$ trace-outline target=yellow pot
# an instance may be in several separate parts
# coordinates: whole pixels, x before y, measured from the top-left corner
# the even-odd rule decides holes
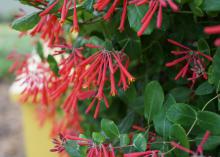
[[[26,157],[57,157],[58,155],[49,151],[54,146],[51,141],[50,134],[51,128],[51,124],[47,121],[44,125],[43,127],[40,127],[38,122],[36,118],[36,115],[34,110],[34,106],[31,104],[23,104],[22,106],[21,104],[22,117],[23,123],[24,139],[25,145]],[[13,95],[12,98],[12,100],[18,102],[16,101],[18,97],[18,96]]]

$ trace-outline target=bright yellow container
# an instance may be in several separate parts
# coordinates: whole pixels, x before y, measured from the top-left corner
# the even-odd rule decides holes
[[[49,151],[54,146],[51,141],[50,134],[51,129],[51,125],[48,120],[44,125],[43,127],[40,127],[38,122],[36,118],[36,115],[34,110],[34,106],[31,104],[22,104],[21,107],[23,123],[24,140],[25,144],[26,157],[57,157],[58,155]],[[15,101],[17,101],[18,96],[12,96],[12,100]]]

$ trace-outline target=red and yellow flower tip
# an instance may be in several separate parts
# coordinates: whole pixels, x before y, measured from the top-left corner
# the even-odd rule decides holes
[[[175,51],[171,51],[172,54],[176,56],[181,56],[181,57],[170,62],[166,63],[166,67],[172,67],[183,62],[185,62],[185,64],[180,70],[177,75],[176,74],[175,80],[177,80],[182,77],[183,78],[189,76],[187,75],[192,75],[187,79],[193,82],[192,83],[191,87],[193,87],[195,83],[198,78],[203,77],[205,80],[208,77],[206,71],[207,64],[204,59],[209,60],[207,61],[212,61],[212,57],[203,53],[199,51],[190,49],[190,48],[179,43],[171,39],[168,39],[168,42],[182,49],[183,50]]]

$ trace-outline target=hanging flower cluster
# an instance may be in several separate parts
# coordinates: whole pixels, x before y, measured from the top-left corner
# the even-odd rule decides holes
[[[14,72],[16,75],[16,81],[22,89],[20,96],[20,101],[23,103],[30,101],[32,104],[36,104],[36,111],[39,122],[41,127],[48,118],[53,122],[52,127],[51,136],[53,137],[60,133],[74,133],[75,136],[82,132],[82,129],[79,122],[83,121],[78,112],[78,109],[76,108],[73,113],[66,114],[63,118],[56,114],[56,109],[59,107],[56,102],[60,99],[53,100],[51,94],[50,96],[50,91],[57,86],[57,82],[53,81],[57,79],[53,72],[51,71],[47,62],[42,62],[39,57],[35,54],[36,55],[30,55],[26,56],[13,52],[8,57],[9,61],[10,60],[14,62],[9,70]]]
[[[167,63],[166,64],[167,67],[171,67],[176,65],[182,62],[185,62],[185,64],[178,73],[175,78],[175,80],[177,80],[182,77],[183,78],[188,76],[190,75],[192,76],[188,77],[188,80],[192,81],[192,88],[198,78],[202,77],[205,79],[207,79],[207,75],[206,70],[207,64],[204,59],[209,60],[207,61],[212,61],[212,57],[203,53],[203,52],[198,51],[190,49],[190,48],[179,43],[173,40],[169,39],[167,41],[176,46],[177,46],[183,50],[177,51],[171,51],[172,54],[176,56],[183,56],[179,58]]]
[[[205,28],[204,31],[205,33],[210,34],[220,34],[220,25],[216,25],[218,26],[210,26]],[[215,40],[215,44],[216,46],[220,46],[220,38],[219,38]]]
[[[108,101],[104,93],[104,88],[107,83],[105,82],[109,81],[111,89],[109,93],[113,96],[117,94],[117,91],[115,78],[115,74],[116,74],[118,70],[120,74],[120,78],[117,85],[118,87],[122,87],[124,91],[127,89],[129,84],[134,81],[134,77],[127,71],[129,60],[125,53],[121,51],[109,51],[105,49],[101,48],[100,50],[89,57],[88,58],[84,58],[81,51],[84,49],[82,48],[73,48],[72,52],[70,53],[68,57],[63,59],[60,64],[61,69],[59,73],[60,75],[59,81],[61,82],[57,89],[53,90],[51,95],[52,95],[54,99],[61,96],[71,85],[71,91],[69,95],[64,102],[63,106],[64,110],[68,113],[74,112],[75,109],[79,100],[84,100],[88,98],[94,98],[86,110],[86,113],[89,113],[93,106],[96,106],[94,116],[94,118],[97,118],[99,113],[101,101],[102,99],[108,109],[109,107]],[[99,48],[99,46],[88,44],[86,45],[92,47]],[[64,48],[68,47],[62,46]]]
[[[132,0],[128,2],[128,0],[123,0],[123,6],[119,30],[123,32],[125,23],[127,11],[127,6],[133,4],[137,6],[140,6],[146,4],[149,6],[145,15],[142,19],[141,21],[142,25],[140,29],[137,34],[140,36],[143,34],[148,27],[153,17],[158,10],[157,21],[157,28],[161,28],[162,24],[163,14],[162,12],[163,8],[167,8],[168,4],[174,12],[179,10],[177,5],[172,1],[174,0]],[[103,18],[106,20],[109,20],[115,11],[120,2],[120,0],[114,0],[111,6],[106,13]],[[94,8],[98,11],[102,11],[112,2],[109,0],[98,0],[94,6]]]
[[[21,57],[17,58],[17,55],[13,55],[15,61],[11,68],[12,69],[16,70],[15,71],[16,77],[17,75],[16,80],[19,84],[23,90],[21,93],[21,101],[23,102],[27,102],[29,98],[31,98],[33,103],[40,103],[43,105],[48,105],[50,101],[50,99],[48,93],[49,93],[48,84],[51,71],[47,63],[43,63],[37,55],[30,56],[26,56],[20,66],[18,64],[19,61],[15,60],[20,58]],[[9,59],[13,58],[10,54]],[[14,69],[15,67],[18,69]]]

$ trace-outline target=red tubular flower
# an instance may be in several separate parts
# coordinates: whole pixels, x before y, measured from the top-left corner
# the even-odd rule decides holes
[[[146,131],[146,129],[137,125],[133,125],[132,128],[139,131],[144,132]]]
[[[126,18],[127,10],[128,0],[123,0],[123,8],[122,12],[120,25],[119,28],[120,31],[124,31],[124,27]],[[104,16],[103,18],[106,20],[109,20],[115,11],[117,6],[119,5],[120,1],[121,0],[114,0],[113,3],[107,12]],[[102,11],[110,4],[111,0],[98,0],[94,6],[94,8],[98,11]]]
[[[76,2],[76,0],[64,0],[63,3],[63,4],[59,10],[58,9],[59,13],[60,11],[61,17],[59,21],[62,26],[65,21],[67,17],[69,9],[73,6],[74,9],[73,14],[73,25],[71,29],[71,32],[78,32],[79,30],[77,15]],[[57,0],[49,6],[43,11],[40,14],[41,17],[46,16],[59,2],[59,0]]]
[[[73,25],[71,31],[74,32],[79,32],[79,28],[77,15],[76,2],[76,0],[74,0],[74,10],[73,21]]]
[[[157,150],[148,150],[150,151],[142,152],[138,152],[132,153],[124,154],[124,157],[152,157],[150,156],[155,157],[157,157],[159,151]]]
[[[218,26],[210,26],[205,28],[204,31],[205,33],[210,34],[220,34],[220,25],[216,25]],[[219,38],[215,40],[215,44],[216,46],[220,46],[220,38]]]
[[[212,61],[212,57],[201,52],[193,50],[177,42],[170,39],[168,39],[168,42],[179,47],[184,50],[178,51],[171,51],[172,54],[176,56],[183,55],[183,57],[181,57],[165,64],[167,67],[171,67],[176,65],[184,61],[186,62],[185,64],[176,76],[174,80],[178,80],[181,76],[183,78],[187,76],[187,74],[190,74],[192,76],[187,79],[191,81],[192,81],[192,87],[194,86],[195,82],[198,78],[202,76],[205,79],[207,79],[206,66],[206,62],[205,64],[204,58],[208,60],[208,61]]]
[[[203,147],[205,143],[205,141],[206,143],[210,135],[210,132],[208,131],[207,130],[202,140],[198,146],[196,151],[193,151],[180,145],[175,142],[171,142],[171,145],[176,148],[181,150],[194,156],[204,155],[203,154]]]
[[[43,16],[40,21],[37,25],[30,33],[33,37],[34,36],[39,33],[41,34],[41,38],[45,40],[46,41],[48,41],[48,45],[51,46],[55,44],[60,44],[61,42],[61,37],[63,33],[63,30],[56,16],[48,14],[48,15]]]
[[[42,16],[45,16],[46,15],[58,4],[59,0],[56,0],[55,2],[43,11],[38,15]]]
[[[162,24],[162,9],[167,7],[167,3],[170,6],[173,11],[178,11],[178,7],[173,1],[173,0],[141,0],[134,0],[130,1],[130,4],[141,5],[142,5],[146,3],[149,3],[149,8],[147,12],[144,17],[143,17],[141,21],[142,25],[137,34],[139,35],[137,36],[141,36],[145,31],[148,27],[155,13],[158,11],[157,22],[157,28],[161,28]]]

